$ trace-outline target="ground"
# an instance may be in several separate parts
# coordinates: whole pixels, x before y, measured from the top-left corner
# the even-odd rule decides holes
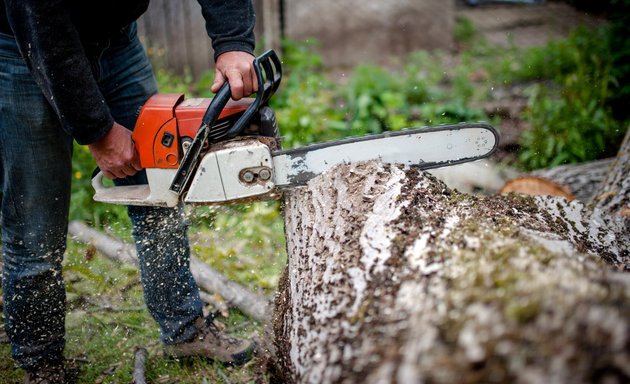
[[[537,46],[543,45],[553,39],[559,39],[564,37],[578,25],[584,25],[593,27],[604,23],[602,19],[579,11],[562,2],[550,1],[540,5],[525,6],[519,5],[500,5],[494,4],[474,7],[464,6],[458,7],[457,16],[468,18],[490,43],[502,46],[514,44],[520,47]]]

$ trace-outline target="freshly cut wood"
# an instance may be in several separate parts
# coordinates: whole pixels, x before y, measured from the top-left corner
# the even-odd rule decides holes
[[[341,166],[312,180],[306,187],[286,192],[285,210],[288,264],[279,288],[272,325],[273,339],[273,368],[278,381],[305,383],[360,383],[585,382],[629,382],[630,371],[630,235],[623,217],[595,214],[581,202],[554,197],[533,197],[514,194],[482,197],[458,193],[425,173],[372,163]]]
[[[512,192],[535,196],[557,196],[566,198],[568,200],[574,200],[575,198],[568,187],[556,183],[543,177],[533,176],[522,176],[517,178],[507,181],[504,186],[500,189],[499,193],[503,194]]]
[[[248,290],[239,284],[229,279],[205,263],[191,255],[190,265],[192,273],[200,288],[208,292],[217,293],[244,313],[259,321],[264,321],[268,318],[267,311],[267,303],[266,299]],[[138,260],[135,247],[111,236],[102,233],[79,221],[72,221],[69,225],[69,233],[75,240],[92,245],[103,255],[119,262],[138,266]]]

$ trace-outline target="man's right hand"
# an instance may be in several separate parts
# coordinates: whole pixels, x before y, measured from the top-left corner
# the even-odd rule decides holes
[[[111,129],[104,137],[88,146],[97,164],[105,176],[110,179],[119,178],[123,178],[127,176],[132,176],[142,169],[138,155],[135,149],[131,131],[121,125],[114,123]]]

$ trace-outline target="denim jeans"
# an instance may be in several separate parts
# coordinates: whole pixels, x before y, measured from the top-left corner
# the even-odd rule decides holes
[[[61,127],[56,116],[29,72],[12,37],[0,34],[0,156],[1,218],[4,269],[3,282],[5,328],[11,342],[13,358],[25,369],[44,361],[62,358],[64,345],[65,292],[62,272],[62,262],[66,244],[71,177],[72,139]],[[203,314],[197,286],[189,268],[190,253],[186,232],[186,225],[181,208],[128,207],[128,212],[133,224],[133,233],[140,261],[141,277],[147,307],[160,327],[162,342],[171,344],[188,340],[195,335],[194,321]],[[95,78],[115,120],[130,129],[134,126],[138,109],[158,88],[148,59],[132,25],[127,31],[103,44],[90,54]],[[146,176],[143,172],[118,183],[146,183]]]

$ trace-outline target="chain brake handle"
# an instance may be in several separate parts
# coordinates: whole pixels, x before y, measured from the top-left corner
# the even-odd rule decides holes
[[[171,191],[181,195],[188,184],[201,154],[206,141],[211,141],[210,144],[217,141],[230,139],[242,133],[256,112],[262,107],[266,105],[271,97],[279,87],[282,75],[281,64],[277,55],[273,50],[269,50],[254,59],[253,65],[257,77],[258,89],[255,99],[230,129],[222,135],[215,137],[211,137],[211,130],[222,110],[230,99],[231,91],[228,80],[226,81],[211,101],[202,119],[201,125],[187,152],[184,156],[170,186]]]

